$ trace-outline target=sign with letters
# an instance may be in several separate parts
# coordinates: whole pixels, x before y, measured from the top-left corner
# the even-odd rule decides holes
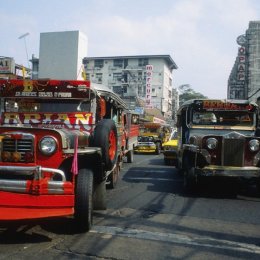
[[[146,65],[146,99],[145,97],[146,108],[150,108],[152,107],[151,102],[151,95],[152,83],[153,69],[153,65]]]
[[[0,58],[0,74],[14,74],[15,72],[15,63],[13,58],[3,57],[5,58]]]

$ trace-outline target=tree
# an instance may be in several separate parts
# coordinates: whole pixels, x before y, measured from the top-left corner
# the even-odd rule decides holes
[[[199,92],[194,91],[190,86],[189,84],[185,84],[178,87],[180,93],[179,97],[179,101],[180,105],[184,102],[191,99],[206,99],[209,97],[205,96]]]

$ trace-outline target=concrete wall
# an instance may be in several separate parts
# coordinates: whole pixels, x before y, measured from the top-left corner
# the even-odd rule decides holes
[[[66,31],[62,32],[49,32],[40,34],[40,42],[39,65],[39,78],[65,79],[66,80],[72,79],[73,80],[78,79],[82,79],[82,70],[83,66],[82,63],[83,58],[87,56],[87,37],[82,33],[78,31]]]

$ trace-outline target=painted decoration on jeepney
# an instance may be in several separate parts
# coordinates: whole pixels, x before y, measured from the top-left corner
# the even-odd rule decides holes
[[[24,113],[8,112],[3,113],[2,123],[5,125],[21,125],[37,127],[43,128],[58,129],[65,128],[75,130],[85,130],[90,131],[93,123],[93,113],[76,112],[78,113]]]
[[[43,98],[82,98],[84,97],[89,98],[90,94],[90,81],[56,80],[10,80],[8,81],[0,80],[1,92],[1,97],[17,97],[36,98],[34,97]]]
[[[242,110],[247,111],[251,111],[251,112],[255,111],[256,107],[252,104],[245,103],[245,104],[238,103],[226,102],[219,100],[202,100],[200,101],[196,101],[196,107],[197,109],[214,110],[232,110],[236,111],[236,110],[240,111]]]

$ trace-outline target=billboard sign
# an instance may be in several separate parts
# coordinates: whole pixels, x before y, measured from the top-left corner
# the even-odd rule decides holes
[[[15,63],[13,58],[5,57],[0,57],[0,74],[15,74]]]
[[[152,83],[153,69],[153,65],[146,65],[146,99],[145,97],[146,108],[150,108],[152,107],[151,102],[151,95]]]

